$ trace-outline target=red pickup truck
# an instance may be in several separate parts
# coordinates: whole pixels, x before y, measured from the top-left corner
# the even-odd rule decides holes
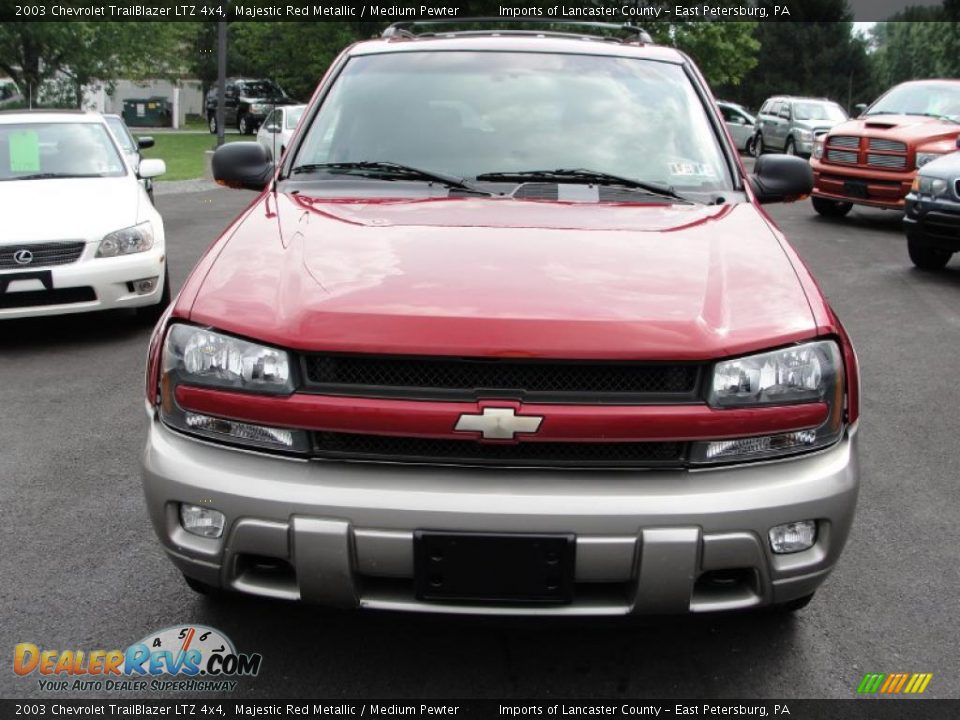
[[[960,80],[922,80],[907,82],[896,86],[883,95],[858,117],[835,127],[817,141],[811,161],[815,182],[812,198],[813,208],[822,215],[835,218],[846,215],[854,204],[901,211],[917,170],[926,163],[956,149],[956,141],[960,132]]]

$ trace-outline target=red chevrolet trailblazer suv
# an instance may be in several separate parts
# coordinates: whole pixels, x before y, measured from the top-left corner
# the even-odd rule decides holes
[[[340,606],[459,613],[606,615],[803,607],[836,564],[851,526],[857,492],[858,367],[851,343],[808,271],[759,204],[805,196],[813,186],[809,164],[796,157],[765,155],[747,176],[701,74],[687,56],[635,34],[625,40],[543,31],[417,33],[411,25],[344,50],[320,84],[286,153],[276,166],[257,143],[228,143],[213,156],[218,182],[260,192],[197,265],[151,340],[145,394],[151,421],[142,468],[150,516],[165,550],[195,591],[233,591]]]
[[[960,80],[923,80],[907,82],[896,86],[879,98],[858,117],[836,126],[816,140],[811,161],[815,179],[812,201],[815,210],[822,215],[836,217],[846,215],[854,204],[902,211],[917,170],[928,162],[956,150],[956,141],[960,133]]]

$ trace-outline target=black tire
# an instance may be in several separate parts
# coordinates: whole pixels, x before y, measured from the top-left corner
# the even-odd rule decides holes
[[[744,148],[744,153],[749,156],[754,156],[754,149],[756,138],[755,136],[751,136],[747,141]]]
[[[938,271],[943,269],[949,261],[952,255],[950,251],[935,248],[922,244],[918,241],[912,238],[908,238],[908,253],[911,260],[918,269],[926,271]]]
[[[156,324],[170,303],[171,299],[171,294],[169,274],[168,269],[165,269],[163,280],[164,285],[159,302],[153,305],[141,307],[136,309],[137,317],[147,324]]]
[[[762,134],[757,133],[754,139],[753,148],[752,147],[753,152],[752,153],[755,158],[759,158],[764,153],[765,149]]]
[[[249,121],[247,114],[241,114],[238,118],[238,130],[241,135],[248,135],[253,133],[252,126]]]
[[[852,208],[852,203],[833,200],[814,196],[811,198],[813,206],[817,213],[824,217],[837,218],[843,217],[849,213]]]
[[[811,594],[783,603],[776,604],[771,606],[770,610],[777,614],[790,614],[798,611],[808,606],[816,593]]]
[[[208,128],[210,133],[216,135],[218,129],[217,125],[216,114],[214,113],[208,113]]]
[[[795,143],[793,138],[791,136],[787,141],[785,148],[785,154],[790,155],[796,156],[797,154]]]

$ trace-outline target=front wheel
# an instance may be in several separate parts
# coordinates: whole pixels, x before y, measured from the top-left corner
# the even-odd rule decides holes
[[[218,130],[216,115],[215,113],[209,113],[208,116],[208,126],[210,134],[217,134],[217,128]]]
[[[763,154],[765,149],[764,146],[762,134],[759,133],[754,137],[753,142],[752,153],[755,158],[759,158]]]
[[[786,145],[785,150],[785,154],[790,155],[797,155],[795,144],[793,138],[789,138]]]
[[[952,253],[948,251],[922,244],[913,238],[908,238],[908,253],[911,260],[917,268],[926,271],[935,271],[943,269],[950,260]]]
[[[252,125],[250,121],[248,116],[244,114],[245,115],[241,115],[238,121],[238,129],[241,135],[245,135],[252,134]]]
[[[751,136],[746,142],[744,148],[744,152],[746,155],[753,156],[754,154],[755,140],[755,136]]]
[[[813,206],[816,212],[825,217],[838,218],[842,217],[849,213],[852,208],[852,203],[833,200],[814,196],[812,199]]]

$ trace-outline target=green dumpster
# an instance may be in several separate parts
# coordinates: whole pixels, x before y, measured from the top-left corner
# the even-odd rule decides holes
[[[124,100],[122,116],[127,127],[172,127],[172,112],[171,103],[164,97],[152,97],[150,98],[134,98]]]

